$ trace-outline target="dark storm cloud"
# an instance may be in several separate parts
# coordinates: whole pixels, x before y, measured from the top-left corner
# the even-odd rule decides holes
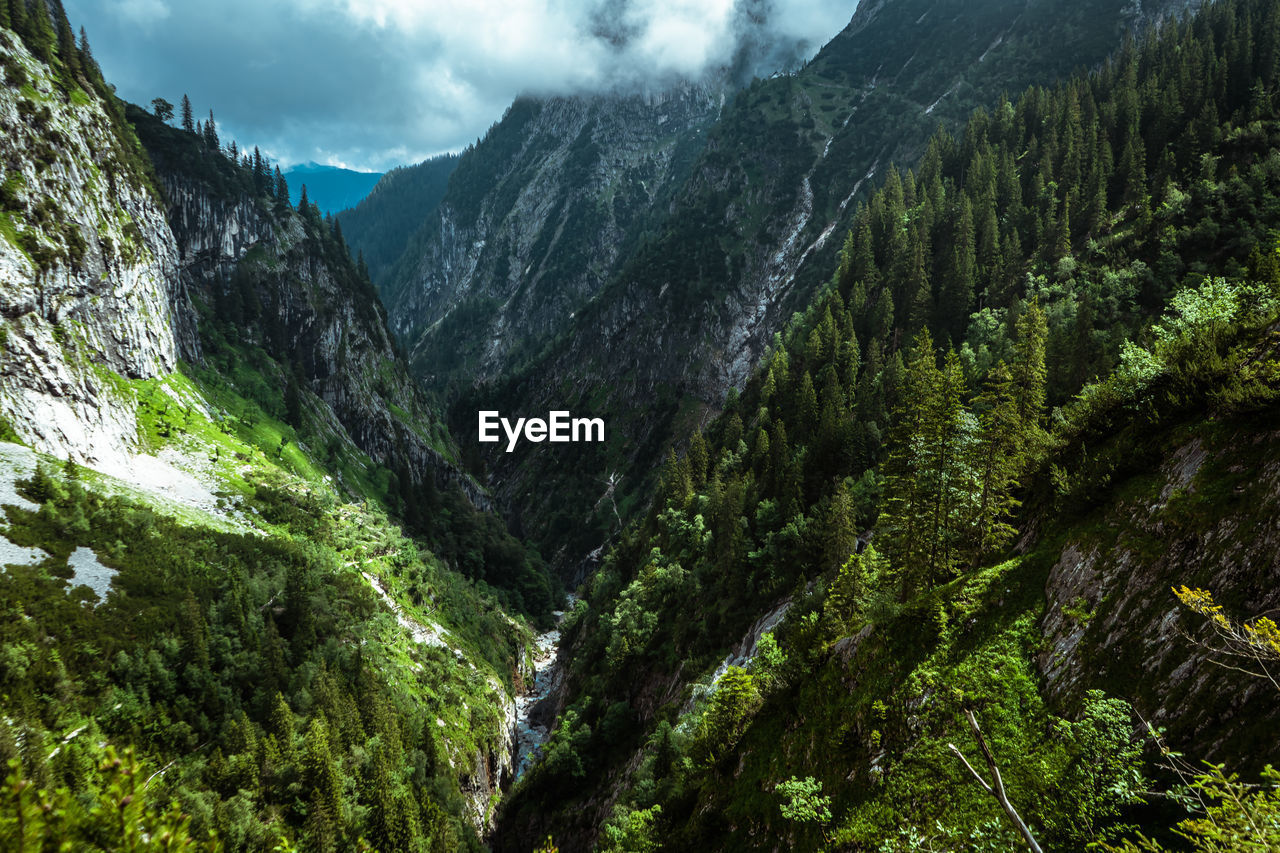
[[[725,67],[740,75],[766,72],[808,56],[849,20],[856,3],[827,0],[473,0],[465,3],[437,0],[63,0],[74,25],[86,27],[97,58],[123,97],[145,104],[158,95],[176,104],[185,91],[201,117],[213,108],[221,131],[288,163],[311,160],[377,170],[466,145],[484,132],[518,93],[567,93],[662,84],[677,76],[694,76]]]

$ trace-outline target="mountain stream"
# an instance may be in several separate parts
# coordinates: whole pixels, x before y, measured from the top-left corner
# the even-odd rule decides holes
[[[535,637],[534,676],[532,685],[528,691],[516,697],[516,736],[515,779],[519,779],[540,758],[541,748],[548,738],[553,720],[548,720],[546,711],[538,712],[537,706],[559,688],[561,679],[561,665],[558,655],[561,638],[560,626],[567,612],[572,609],[576,600],[571,594],[566,601],[566,611],[554,611],[557,627]]]

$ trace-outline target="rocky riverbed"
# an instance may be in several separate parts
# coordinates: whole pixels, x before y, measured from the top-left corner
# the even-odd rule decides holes
[[[516,739],[517,743],[515,775],[516,781],[538,760],[542,746],[548,738],[554,721],[546,718],[550,715],[537,713],[537,706],[552,693],[556,686],[560,669],[558,656],[561,637],[560,625],[567,611],[572,609],[575,602],[574,596],[569,595],[565,611],[554,611],[557,627],[540,635],[535,639],[534,676],[532,685],[526,693],[516,697]]]

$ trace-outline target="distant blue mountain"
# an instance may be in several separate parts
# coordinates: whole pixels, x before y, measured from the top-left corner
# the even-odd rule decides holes
[[[362,172],[312,163],[293,167],[284,173],[289,186],[291,201],[296,205],[300,197],[302,186],[306,186],[309,201],[319,206],[322,212],[334,213],[354,206],[367,196],[381,178],[383,173]]]

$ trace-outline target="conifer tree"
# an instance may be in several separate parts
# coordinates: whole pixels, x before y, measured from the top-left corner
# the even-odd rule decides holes
[[[908,595],[950,575],[958,562],[964,529],[965,504],[974,489],[966,473],[966,413],[963,403],[965,384],[959,358],[951,349],[939,369],[930,335],[923,329],[916,341],[903,378],[903,390],[890,438],[890,456],[884,466],[884,496],[879,524],[887,553],[902,578],[904,594]]]
[[[97,64],[90,45],[85,28],[82,26],[79,31],[79,51],[82,60],[86,68],[91,67],[96,68]]]
[[[824,519],[821,540],[823,568],[833,568],[843,566],[856,549],[858,536],[855,509],[848,481],[844,479],[831,498]]]
[[[28,33],[26,0],[7,0],[9,11],[9,26],[21,37],[25,40]]]
[[[926,450],[926,474],[933,504],[932,519],[926,533],[930,548],[923,579],[926,585],[948,577],[956,567],[963,538],[964,505],[974,492],[965,465],[965,447],[968,437],[963,397],[966,391],[963,370],[955,349],[949,349],[938,375],[938,395],[925,434],[933,449]]]
[[[164,98],[158,97],[151,100],[151,105],[153,113],[160,121],[167,122],[173,119],[174,113],[174,106]]]
[[[193,114],[192,106],[188,95],[184,93],[181,103],[181,119],[182,129],[190,133],[195,133],[195,124]]]
[[[334,851],[340,849],[341,827],[345,824],[341,776],[331,753],[329,729],[322,713],[312,719],[304,739],[304,765],[305,777],[311,796],[306,832],[311,849],[322,851]]]
[[[670,449],[663,469],[661,494],[665,496],[665,501],[681,508],[688,500],[691,494],[691,483],[687,460],[676,456],[674,449]]]
[[[1038,303],[1034,301],[1026,305],[1016,324],[1017,336],[1013,364],[1011,368],[1012,391],[1016,405],[1018,422],[1021,426],[1022,440],[1019,449],[1019,456],[1024,458],[1037,453],[1044,440],[1043,422],[1045,415],[1046,383],[1047,373],[1045,360],[1048,331],[1046,315]]]
[[[805,370],[801,375],[795,407],[797,430],[797,440],[805,441],[814,434],[819,422],[819,409],[816,391],[809,371]]]
[[[1004,363],[1000,362],[990,373],[985,390],[975,402],[978,413],[979,428],[972,446],[970,464],[976,476],[978,491],[972,524],[972,565],[976,566],[982,557],[1002,547],[1015,531],[1006,521],[1018,504],[1013,494],[1019,476],[1024,429],[1019,417],[1012,376]]]
[[[708,457],[708,451],[705,439],[700,430],[695,432],[690,442],[690,446],[687,455],[688,464],[692,487],[695,491],[701,490],[707,481]]]
[[[259,148],[255,145],[252,156],[251,166],[255,188],[255,192],[261,195],[267,188],[267,181],[268,177],[265,164]]]
[[[972,207],[966,194],[961,200],[959,218],[954,237],[950,267],[944,280],[944,286],[939,300],[937,326],[948,338],[953,346],[958,346],[963,338],[974,299],[976,258],[974,221]]]
[[[218,151],[220,147],[220,143],[213,111],[210,109],[208,121],[204,124],[203,133],[203,137],[207,146],[214,151]]]
[[[877,525],[886,553],[899,573],[913,573],[925,560],[922,537],[929,520],[930,503],[924,473],[926,432],[931,418],[931,410],[938,406],[939,381],[932,337],[925,328],[918,334],[905,365],[903,380],[903,405],[896,411],[890,435],[890,453],[881,470],[884,481],[881,513]]]
[[[72,81],[82,75],[83,71],[74,33],[59,0],[56,5],[55,10],[58,51],[58,55]]]

